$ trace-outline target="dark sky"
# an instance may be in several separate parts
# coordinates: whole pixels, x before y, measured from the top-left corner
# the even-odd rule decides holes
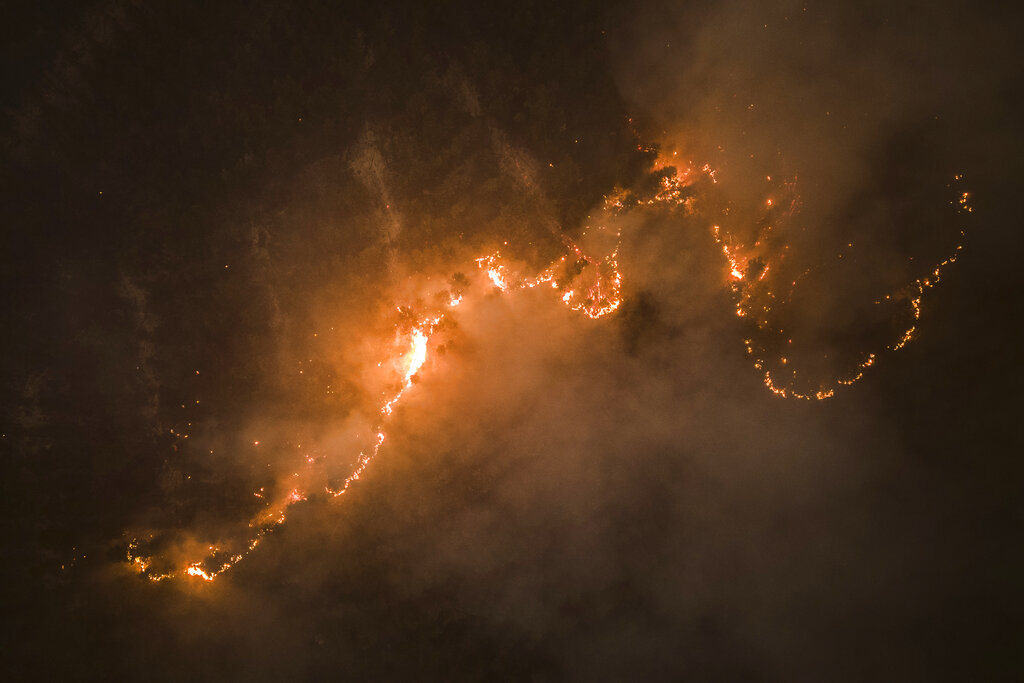
[[[851,681],[1019,680],[1023,677],[1021,365],[1019,353],[1021,14],[970,3],[666,2],[467,3],[179,2],[163,8],[115,2],[25,4],[4,10],[0,99],[3,343],[0,353],[0,478],[4,496],[2,670],[4,680],[448,680]],[[127,540],[153,533],[154,553],[175,559],[192,545],[231,534],[260,508],[254,489],[281,489],[309,451],[345,477],[380,398],[376,367],[409,310],[427,310],[431,295],[457,281],[470,281],[471,304],[453,314],[432,342],[432,357],[389,421],[382,451],[341,503],[311,496],[246,560],[211,584],[188,579],[149,583],[124,562]],[[791,361],[813,383],[840,376],[866,351],[881,349],[862,380],[820,403],[772,396],[744,349],[752,323],[739,317],[712,222],[751,244],[782,179],[798,179],[799,212],[776,226],[774,272],[810,272],[777,313],[800,347]],[[584,318],[541,290],[497,294],[478,278],[473,259],[498,248],[524,272],[537,273],[597,224],[620,231],[624,305],[599,321]],[[613,216],[599,207],[617,187],[649,197],[655,155],[674,153],[717,174],[693,187],[694,212],[642,206]],[[959,259],[923,297],[914,339],[900,351],[883,351],[908,320],[906,306],[880,318],[872,300],[924,276],[960,243]],[[973,213],[955,210],[961,185]]]

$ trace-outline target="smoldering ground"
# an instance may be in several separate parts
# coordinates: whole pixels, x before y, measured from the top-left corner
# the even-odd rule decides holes
[[[736,88],[716,87],[721,73],[761,73],[819,100],[822,80],[803,76],[799,51],[768,39],[775,63],[743,50],[694,85],[690,70],[670,59],[662,98],[637,95],[651,62],[631,62],[679,26],[649,28],[660,9],[525,6],[497,16],[480,9],[368,9],[345,16],[315,2],[304,8],[242,7],[166,12],[104,6],[73,23],[68,46],[24,92],[6,137],[13,222],[5,291],[20,331],[6,342],[9,549],[9,670],[14,677],[268,679],[338,676],[383,679],[923,680],[1013,676],[1016,557],[1005,550],[1017,514],[1003,388],[1014,367],[1003,320],[1010,289],[999,268],[1006,232],[995,220],[971,232],[973,253],[928,300],[920,338],[834,400],[808,406],[769,395],[745,355],[722,260],[703,216],[659,208],[621,216],[625,305],[613,318],[591,322],[542,289],[499,295],[472,274],[471,258],[499,246],[528,271],[560,255],[552,223],[577,236],[612,186],[634,183],[651,157],[635,148],[665,130],[667,144],[722,144],[720,186],[737,210],[762,191],[734,123],[707,114]],[[345,460],[350,430],[377,407],[371,364],[393,337],[398,305],[422,305],[459,270],[469,274],[474,295],[390,420],[382,454],[342,502],[300,502],[258,552],[212,584],[144,582],[124,567],[121,534],[134,529],[181,530],[198,540],[252,514],[254,485],[278,486],[307,448]],[[897,97],[855,137],[810,125],[811,137],[791,135],[785,117],[811,118],[778,95],[767,118],[742,123],[787,171],[807,177],[808,258],[850,234],[886,223],[841,211],[859,191],[884,219],[903,201],[932,217],[931,134],[905,159],[887,147],[921,112]],[[719,30],[750,46],[736,4],[689,22],[679,38],[697,54]],[[878,240],[884,255],[944,249],[951,224],[922,221]],[[987,212],[1014,215],[998,198],[1003,168],[968,148]],[[898,193],[871,185],[872,153],[921,181]],[[988,113],[1005,104],[1008,63],[977,91]],[[811,22],[800,29],[829,47],[849,29]],[[605,35],[638,25],[636,32],[607,52]],[[833,50],[825,64],[834,72],[849,53]],[[847,152],[822,159],[813,151],[832,144]],[[863,103],[848,86],[828,96]],[[883,50],[874,62],[880,75],[894,56]],[[953,117],[968,114],[935,94]],[[910,33],[935,53],[927,32]],[[905,76],[883,89],[903,93]],[[882,267],[880,280],[907,275]]]

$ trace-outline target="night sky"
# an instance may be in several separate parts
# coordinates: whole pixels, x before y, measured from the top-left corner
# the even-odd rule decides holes
[[[0,482],[4,507],[0,679],[13,680],[1011,681],[1024,679],[1024,479],[1020,353],[1021,197],[1022,13],[966,2],[509,2],[143,2],[115,0],[7,5],[0,23],[0,201],[3,346],[0,350]],[[187,565],[212,573],[257,532],[260,546],[210,581],[185,573]],[[344,496],[331,498],[379,432],[384,443]],[[496,287],[476,260],[498,252],[504,280]],[[410,339],[423,330],[426,362],[410,369]],[[268,519],[286,499],[287,522]]]

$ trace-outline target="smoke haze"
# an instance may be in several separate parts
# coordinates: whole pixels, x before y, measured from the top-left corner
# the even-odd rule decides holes
[[[1014,427],[1021,368],[1014,343],[1020,63],[1012,15],[960,5],[844,6],[828,3],[588,3],[426,7],[399,2],[348,9],[310,0],[287,8],[264,2],[156,9],[116,2],[17,14],[25,37],[6,40],[3,148],[5,338],[3,372],[5,672],[8,679],[299,680],[340,677],[362,680],[1012,680],[1020,675],[1019,435]],[[800,346],[791,361],[812,379],[837,376],[876,349],[878,364],[826,402],[775,397],[743,346],[752,322],[737,316],[737,290],[711,226],[749,247],[791,181],[797,210],[773,225],[774,273],[809,273],[776,314]],[[382,450],[345,496],[309,495],[250,556],[215,581],[144,581],[124,559],[132,537],[174,567],[203,555],[205,544],[246,537],[246,523],[277,495],[338,485],[375,437],[382,397],[394,392],[410,321],[464,295],[430,338],[430,356],[388,419]],[[570,310],[545,286],[500,293],[473,261],[498,249],[516,271],[530,277],[565,254],[569,239],[600,259],[617,247],[623,306],[597,321]],[[602,210],[603,200],[622,188],[650,197],[656,155],[695,170],[690,203]],[[880,314],[872,302],[925,276],[960,244],[964,254],[923,297],[914,341],[892,352],[910,307]],[[957,211],[957,174],[976,202],[971,216]]]

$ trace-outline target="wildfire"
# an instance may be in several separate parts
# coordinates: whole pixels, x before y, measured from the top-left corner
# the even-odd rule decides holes
[[[210,564],[215,562],[218,551],[213,545],[205,560],[190,562],[181,570],[180,575],[212,581],[236,565],[259,546],[265,536],[286,522],[288,507],[308,499],[307,493],[299,488],[292,488],[282,500],[264,509],[249,522],[248,528],[257,530],[247,543],[244,551],[221,561],[216,569],[209,569]],[[408,349],[401,358],[403,369],[403,384],[395,394],[382,404],[379,412],[382,419],[390,415],[398,401],[413,384],[413,379],[427,361],[429,336],[442,318],[439,316],[422,320],[408,335]],[[335,498],[345,493],[360,476],[379,451],[385,440],[385,433],[378,428],[374,442],[368,451],[360,452],[354,469],[337,490],[327,485],[324,490],[329,497]],[[152,558],[141,555],[138,550],[138,542],[133,540],[128,547],[128,559],[134,569],[151,580],[157,581],[178,576],[178,572],[156,574],[151,572]],[[263,488],[253,493],[256,498],[264,498]],[[311,465],[313,461],[309,458],[306,465]]]
[[[573,260],[571,269],[565,256],[534,278],[513,277],[510,267],[497,252],[474,260],[490,282],[503,293],[547,283],[562,294],[561,299],[570,309],[581,312],[591,318],[599,318],[616,310],[621,304],[621,277],[615,259],[617,251],[604,259],[596,259],[587,255],[575,244],[567,241]],[[180,571],[158,573],[152,572],[153,558],[142,554],[135,539],[128,544],[127,559],[134,570],[154,582],[181,576],[210,582],[239,563],[259,546],[264,538],[286,522],[288,508],[308,499],[308,492],[300,488],[292,488],[284,497],[261,510],[248,524],[248,528],[255,530],[242,551],[226,558],[212,545],[204,560],[188,562]],[[405,350],[394,363],[401,368],[401,385],[381,403],[378,413],[380,422],[375,426],[375,438],[369,448],[359,452],[352,471],[338,487],[324,486],[324,493],[331,499],[343,496],[360,477],[378,454],[386,439],[383,427],[399,402],[414,385],[415,379],[427,363],[431,337],[445,317],[445,311],[421,318],[407,331],[397,330],[396,335]],[[465,299],[462,294],[450,294],[446,308],[456,309]],[[266,494],[262,488],[254,492],[254,497],[264,499]],[[306,458],[307,468],[315,463],[314,458]],[[584,271],[589,271],[586,277],[581,277]],[[300,477],[301,472],[296,472],[293,477]]]
[[[830,378],[811,390],[796,388],[797,369],[789,351],[793,342],[776,321],[774,309],[784,307],[811,268],[790,279],[781,275],[788,248],[771,231],[798,211],[799,202],[794,179],[778,186],[763,206],[765,216],[752,245],[746,246],[717,224],[711,226],[712,236],[724,258],[725,279],[734,295],[735,314],[749,323],[752,334],[743,343],[766,388],[778,397],[819,401],[833,397],[840,387],[855,384],[877,362],[879,350],[864,353],[848,374]],[[623,304],[623,277],[618,264],[619,243],[601,259],[587,254],[577,243],[563,236],[567,253],[535,276],[524,276],[497,251],[474,259],[483,277],[502,294],[543,286],[552,290],[565,306],[595,320],[613,313]],[[331,500],[345,495],[379,453],[386,440],[385,426],[401,399],[412,390],[420,373],[427,367],[432,337],[447,315],[464,303],[464,290],[450,291],[439,310],[396,324],[394,346],[400,349],[390,364],[397,372],[391,391],[382,396],[372,428],[373,440],[356,458],[350,473],[338,487],[322,486],[323,493]],[[182,576],[210,582],[242,561],[260,545],[266,536],[285,523],[289,507],[307,500],[314,492],[308,485],[290,486],[285,494],[268,504],[248,522],[241,551],[229,555],[210,545],[203,559],[186,562],[177,571],[156,572],[154,559],[142,551],[136,538],[128,543],[127,560],[132,569],[153,582]],[[694,213],[695,178],[692,164],[680,171],[674,165],[674,158],[658,158],[653,169],[658,182],[646,197],[620,191],[607,197],[601,209],[608,218],[637,207],[662,207]],[[886,349],[894,351],[903,348],[914,336],[925,292],[938,283],[945,268],[956,261],[963,246],[957,245],[952,254],[923,277],[884,297],[888,301],[906,301],[912,322]],[[310,481],[307,471],[317,465],[317,459],[307,455],[302,470],[293,473],[294,481]],[[969,194],[964,191],[955,201],[961,211],[970,213]],[[705,164],[696,174],[717,183],[716,172]],[[253,496],[264,501],[269,495],[261,487]],[[782,367],[788,379],[779,379]]]

